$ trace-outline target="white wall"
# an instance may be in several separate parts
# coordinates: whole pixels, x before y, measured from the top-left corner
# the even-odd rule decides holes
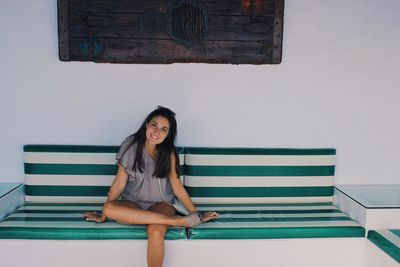
[[[337,184],[399,183],[400,168],[396,167],[400,148],[400,90],[400,0],[286,0],[284,31],[283,60],[281,65],[242,66],[197,64],[152,65],[129,65],[59,62],[58,57],[57,14],[56,0],[0,0],[0,163],[0,182],[23,180],[22,146],[27,143],[64,144],[93,144],[116,145],[137,128],[147,114],[158,104],[170,107],[177,112],[179,127],[178,145],[207,146],[283,147],[333,147],[337,149]]]

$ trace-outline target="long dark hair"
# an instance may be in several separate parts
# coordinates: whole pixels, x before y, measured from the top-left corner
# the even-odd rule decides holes
[[[168,134],[164,141],[156,146],[157,154],[155,170],[153,175],[159,178],[164,178],[168,176],[170,172],[171,162],[171,154],[174,153],[176,160],[175,169],[179,178],[179,170],[180,166],[179,159],[174,143],[176,138],[177,132],[177,123],[175,117],[175,113],[169,109],[164,107],[159,106],[148,115],[140,127],[135,133],[130,136],[134,137],[131,142],[126,148],[123,154],[128,150],[128,148],[137,143],[134,162],[133,166],[132,171],[138,170],[139,172],[143,172],[144,167],[143,156],[143,151],[146,139],[146,126],[154,117],[161,116],[165,118],[169,121],[169,129]]]

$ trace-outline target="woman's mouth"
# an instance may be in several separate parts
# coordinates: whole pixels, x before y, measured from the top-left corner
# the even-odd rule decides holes
[[[153,135],[151,133],[150,136],[153,140],[158,141],[159,139],[160,138]]]

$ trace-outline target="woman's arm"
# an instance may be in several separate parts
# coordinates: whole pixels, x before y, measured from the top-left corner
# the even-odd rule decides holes
[[[120,196],[126,185],[128,180],[128,175],[125,171],[124,167],[122,165],[118,165],[118,169],[117,174],[110,188],[108,196],[106,202],[117,200]],[[101,215],[96,212],[86,212],[82,217],[86,219],[88,221],[103,222],[106,220],[106,216],[102,213]]]
[[[117,174],[110,188],[110,189],[107,200],[106,202],[116,200],[118,199],[126,186],[126,185],[128,181],[128,175],[122,165],[118,165],[118,169]]]
[[[175,153],[171,153],[171,164],[169,178],[168,176],[173,191],[175,195],[182,203],[190,213],[192,212],[196,212],[197,210],[187,192],[183,186],[181,181],[176,171],[176,158]]]
[[[171,184],[173,191],[176,196],[183,204],[190,213],[197,212],[197,210],[192,201],[189,195],[183,186],[181,181],[177,174],[175,167],[176,165],[176,158],[174,153],[172,153],[171,156],[171,169],[169,177],[169,180]],[[201,218],[200,218],[203,223],[208,221],[212,219],[216,219],[219,215],[215,212],[206,212],[202,214],[201,213]]]

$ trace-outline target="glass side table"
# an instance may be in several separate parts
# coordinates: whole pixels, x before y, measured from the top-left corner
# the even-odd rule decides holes
[[[23,184],[19,183],[0,183],[0,221],[6,216],[17,208],[23,205],[25,200],[24,193],[24,189]]]
[[[334,202],[338,206],[361,224],[368,230],[373,229],[377,229],[400,228],[400,185],[337,185],[335,188]]]

